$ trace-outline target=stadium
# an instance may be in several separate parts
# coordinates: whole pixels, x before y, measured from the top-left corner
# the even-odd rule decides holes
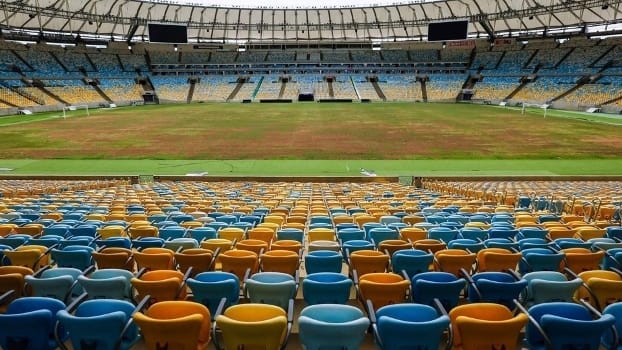
[[[491,1],[471,0],[259,2],[104,0],[0,0],[0,349],[309,349],[560,349],[564,348],[615,349],[620,343],[622,308],[622,2],[603,0]]]

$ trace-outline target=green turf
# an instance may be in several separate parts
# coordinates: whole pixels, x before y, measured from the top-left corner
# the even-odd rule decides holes
[[[359,176],[362,169],[370,170],[381,176],[436,176],[463,175],[467,176],[550,175],[622,175],[622,156],[610,153],[604,157],[595,156],[600,149],[579,150],[591,156],[582,157],[580,153],[567,155],[577,137],[608,131],[612,141],[618,141],[622,133],[622,117],[614,115],[549,110],[545,119],[541,109],[528,109],[526,115],[521,117],[520,110],[493,106],[479,106],[460,104],[384,103],[361,104],[271,104],[206,104],[130,107],[111,110],[92,110],[89,118],[83,110],[70,112],[65,121],[60,112],[41,113],[30,116],[14,116],[0,118],[0,166],[0,174],[24,174],[127,175],[150,174],[175,175],[206,172],[210,175],[255,176]],[[63,155],[61,159],[20,159],[20,157],[2,155],[12,149],[53,149],[71,146],[71,140],[48,137],[47,130],[61,126],[66,122],[82,120],[97,122],[99,116],[111,114],[117,122],[112,127],[127,129],[141,116],[140,123],[148,122],[151,115],[164,114],[177,129],[163,130],[162,134],[171,133],[171,137],[193,138],[200,133],[196,125],[209,122],[209,128],[216,133],[233,126],[236,131],[225,134],[228,141],[246,142],[271,132],[285,133],[306,123],[324,123],[328,120],[344,119],[352,125],[363,124],[373,127],[331,130],[330,124],[320,124],[327,132],[346,133],[354,138],[371,139],[383,136],[372,126],[384,122],[399,128],[407,128],[409,121],[418,121],[412,137],[426,138],[425,122],[436,121],[447,127],[447,137],[481,138],[483,143],[488,142],[483,135],[500,134],[502,138],[517,136],[495,124],[496,113],[504,113],[500,120],[509,123],[518,117],[523,119],[534,134],[546,126],[548,134],[537,136],[543,139],[555,138],[556,146],[565,153],[556,157],[556,150],[539,150],[537,146],[531,153],[498,156],[494,152],[503,145],[490,145],[492,154],[456,149],[437,149],[439,156],[434,159],[409,154],[400,159],[385,159],[372,148],[354,158],[346,157],[339,158],[325,150],[311,149],[298,159],[258,159],[248,156],[241,156],[234,160],[221,159],[217,156],[180,160],[180,154],[150,156],[146,153],[129,159],[111,159],[105,155],[90,154],[85,156],[77,149],[74,154]],[[125,140],[114,140],[114,147],[121,149],[142,146],[148,150],[148,142],[129,134]],[[475,127],[466,135],[457,134],[460,129]],[[431,148],[435,147],[435,136],[430,136],[428,143]],[[532,146],[533,140],[524,140],[526,146]],[[398,141],[390,138],[383,141],[390,143]],[[76,137],[81,137],[80,130],[76,130]]]
[[[102,175],[185,175],[191,173],[206,172],[210,175],[253,176],[360,176],[362,169],[370,170],[381,176],[500,176],[523,175],[543,176],[564,175],[622,175],[622,159],[590,160],[0,160],[0,168],[14,169],[1,171],[0,174],[27,174],[32,175],[45,174]]]

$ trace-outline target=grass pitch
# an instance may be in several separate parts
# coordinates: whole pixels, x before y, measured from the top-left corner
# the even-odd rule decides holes
[[[372,170],[379,175],[620,175],[622,170],[622,119],[613,116],[549,110],[545,119],[542,110],[534,109],[523,115],[518,109],[466,104],[406,103],[339,104],[323,103],[268,104],[186,104],[91,110],[90,117],[82,110],[69,113],[65,120],[59,112],[0,118],[0,168],[14,169],[4,173],[31,174],[180,174],[207,172],[211,175],[321,175],[332,176],[359,175],[362,169]]]

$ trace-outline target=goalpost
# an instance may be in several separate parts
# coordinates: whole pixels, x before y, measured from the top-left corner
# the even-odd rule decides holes
[[[527,103],[523,102],[522,104],[521,113],[522,114],[524,115],[526,111],[527,108],[539,108],[543,110],[543,113],[545,119],[547,115],[547,111],[550,105],[549,104],[545,104]]]
[[[69,106],[64,106],[62,110],[63,110],[63,118],[66,119],[67,113],[67,111],[75,111],[79,109],[85,109],[86,111],[86,115],[89,116],[90,116],[89,107],[88,105],[71,105]]]

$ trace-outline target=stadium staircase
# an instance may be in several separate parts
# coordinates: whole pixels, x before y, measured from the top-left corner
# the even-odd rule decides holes
[[[18,53],[18,51],[14,50],[10,50],[14,55],[16,57],[20,60],[21,64],[22,63],[29,68],[30,71],[34,71],[35,70],[31,64]],[[16,66],[16,71],[17,71],[23,76],[27,75],[25,74],[24,74],[20,68]]]
[[[226,101],[230,101],[234,99],[242,87],[245,82],[245,80],[243,79],[239,79],[236,86],[230,94],[226,100]]]
[[[420,81],[422,94],[422,98],[424,102],[426,102],[428,101],[427,92],[426,83],[422,78]]]
[[[95,90],[103,99],[109,103],[113,103],[112,99],[106,95],[106,94],[99,86],[99,81],[96,80],[96,83],[91,85]]]
[[[282,99],[284,94],[286,90],[287,84],[287,80],[285,79],[286,80],[281,80],[281,87],[279,92],[278,99]]]
[[[71,105],[66,101],[62,99],[62,98],[46,89],[41,82],[41,81],[36,80],[34,81],[39,83],[35,83],[34,86],[47,95],[59,102],[66,105]]]
[[[539,50],[534,50],[533,54],[529,57],[525,63],[522,68],[528,68],[531,62],[537,55]]]
[[[1,98],[0,99],[0,103],[7,105],[11,107],[18,107],[18,106],[11,103],[6,100],[5,100]]]
[[[512,98],[520,91],[529,83],[529,80],[527,79],[523,79],[520,85],[506,97],[505,98],[504,100],[508,100]]]
[[[576,85],[558,96],[552,99],[551,102],[553,102],[559,100],[568,95],[572,93],[584,85],[591,82],[590,76],[583,76],[578,80]],[[602,76],[599,76],[594,79],[594,81],[600,78]]]
[[[264,79],[264,75],[263,77],[262,75],[255,89],[252,94],[251,98],[253,101],[260,90],[262,84]]]
[[[378,80],[372,80],[371,83],[379,97],[382,101],[386,101],[386,96],[379,85],[377,81]]]
[[[334,93],[333,82],[331,81],[329,81],[327,82],[328,86],[328,90],[329,96],[330,98],[334,98]]]
[[[42,99],[29,93],[28,92],[16,87],[13,87],[9,85],[2,82],[0,82],[0,84],[2,87],[12,91],[13,92],[22,96],[27,99],[36,103],[39,105],[44,105],[45,101]]]
[[[612,99],[606,101],[599,105],[606,105],[618,102],[618,101],[622,101],[622,96],[619,96]]]
[[[187,99],[187,103],[191,103],[192,101],[192,100],[196,85],[196,81],[195,79],[191,79],[190,82],[190,86],[188,92]]]

